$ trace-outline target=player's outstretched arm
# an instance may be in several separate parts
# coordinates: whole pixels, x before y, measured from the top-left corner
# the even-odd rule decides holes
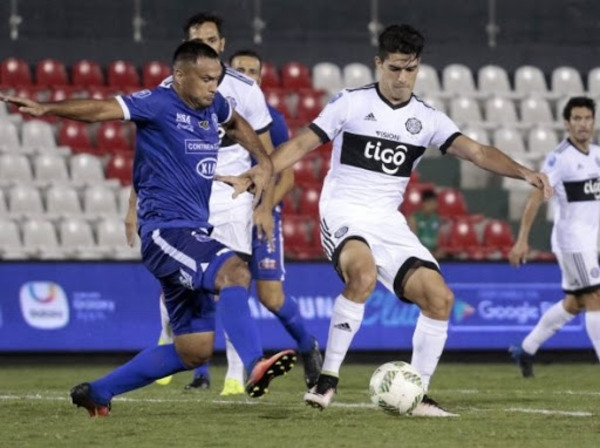
[[[528,241],[531,228],[544,198],[542,191],[539,189],[534,188],[529,197],[525,206],[521,220],[518,237],[516,242],[509,253],[509,260],[510,264],[517,267],[526,262],[526,258],[529,251]]]
[[[521,165],[495,147],[483,145],[463,135],[459,135],[452,143],[447,153],[466,160],[470,161],[479,167],[486,170],[500,175],[524,180],[535,187],[543,191],[543,195],[545,199],[549,199],[553,192],[552,188],[545,173],[535,172]]]
[[[131,247],[133,247],[135,240],[135,236],[137,228],[137,195],[134,189],[131,188],[128,204],[128,208],[124,223],[127,243]]]
[[[123,112],[117,100],[113,98],[105,100],[81,99],[68,100],[56,102],[40,103],[27,99],[11,96],[0,96],[0,100],[18,106],[19,112],[29,114],[36,117],[47,116],[54,116],[92,123],[96,122],[116,120],[124,120]]]
[[[275,173],[279,173],[285,169],[292,166],[306,154],[314,149],[322,143],[320,138],[315,132],[308,128],[307,128],[295,137],[279,146],[278,147],[271,157],[273,164]]]

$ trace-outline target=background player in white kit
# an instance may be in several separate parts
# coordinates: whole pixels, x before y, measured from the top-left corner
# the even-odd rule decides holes
[[[420,33],[409,25],[392,25],[379,36],[379,49],[375,60],[381,82],[337,93],[308,129],[276,150],[272,157],[276,173],[291,165],[323,142],[333,140],[332,164],[325,180],[320,200],[321,236],[323,248],[345,283],[344,291],[336,299],[333,310],[323,368],[317,385],[303,397],[308,404],[322,409],[328,406],[337,388],[340,367],[363,318],[365,303],[373,291],[378,279],[399,297],[417,305],[421,310],[414,333],[412,364],[420,373],[426,390],[442,353],[447,336],[448,321],[454,298],[440,273],[436,260],[411,231],[404,216],[398,211],[410,175],[428,146],[437,146],[441,151],[471,161],[480,167],[501,175],[522,179],[539,188],[549,197],[552,191],[544,174],[536,173],[520,165],[494,147],[482,145],[461,134],[455,124],[444,114],[428,106],[412,94],[424,41]],[[412,415],[451,416],[427,396]],[[238,190],[248,186],[250,182],[244,175],[236,178],[222,179],[236,184]]]
[[[555,304],[546,311],[532,331],[527,335],[520,345],[510,347],[511,355],[519,365],[523,377],[533,377],[533,357],[541,345],[578,314],[585,310],[586,331],[600,360],[600,272],[596,243],[600,222],[600,147],[591,143],[594,133],[595,103],[591,98],[575,97],[569,100],[563,109],[563,117],[568,136],[556,149],[547,156],[542,171],[546,173],[556,193],[553,198],[554,212],[554,224],[551,239],[552,250],[556,255],[562,274],[562,288],[566,294],[563,300]],[[523,214],[518,238],[509,255],[510,263],[517,266],[525,262],[529,250],[528,241],[530,231],[543,199],[539,191],[535,190],[530,195]]]

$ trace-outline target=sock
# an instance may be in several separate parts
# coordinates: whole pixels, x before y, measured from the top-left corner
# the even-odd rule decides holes
[[[155,346],[142,351],[132,359],[105,376],[91,383],[92,389],[92,398],[96,403],[107,404],[114,396],[148,385],[156,380],[187,369],[179,357],[173,344]]]
[[[322,372],[337,377],[342,363],[355,335],[359,329],[363,319],[365,304],[357,303],[351,301],[340,294],[335,301],[331,318],[328,338]]]
[[[593,345],[597,355],[600,361],[600,311],[587,311],[585,314],[585,320],[587,333]]]
[[[575,316],[564,309],[562,301],[556,303],[544,313],[534,328],[525,338],[522,343],[522,348],[527,354],[534,355],[542,344],[548,340],[552,336],[563,326],[575,317]]]
[[[299,351],[302,353],[306,353],[313,349],[314,345],[314,337],[308,333],[306,329],[304,320],[300,314],[298,305],[296,301],[288,297],[284,297],[283,303],[279,310],[274,313],[288,332],[297,343]]]
[[[414,368],[418,371],[422,378],[424,390],[427,391],[431,377],[435,371],[444,347],[447,337],[448,325],[448,321],[444,321],[432,319],[420,314],[418,318],[412,340],[413,348],[411,363]]]
[[[170,320],[166,306],[164,302],[164,296],[161,294],[159,301],[160,305],[159,306],[160,310],[161,324],[161,328],[160,341],[165,344],[173,343],[173,336],[171,327]]]
[[[225,335],[227,366],[226,379],[234,379],[238,381],[242,384],[244,384],[244,365],[242,361],[226,333]]]
[[[194,379],[201,377],[201,376],[210,380],[210,376],[209,367],[210,363],[209,362],[205,362],[199,366],[194,370]]]
[[[263,355],[262,347],[259,338],[258,328],[255,320],[252,318],[248,302],[248,290],[242,286],[224,287],[219,294],[220,299],[217,303],[217,308],[224,330],[228,336],[243,362],[245,370],[249,375],[257,361],[261,359]]]

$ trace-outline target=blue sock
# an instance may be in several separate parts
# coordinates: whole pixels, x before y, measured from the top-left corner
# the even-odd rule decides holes
[[[239,286],[223,288],[219,294],[219,300],[217,303],[217,309],[225,332],[229,338],[243,362],[246,371],[249,375],[257,361],[263,356],[262,347],[259,338],[258,328],[255,320],[251,315],[248,300],[249,294],[246,288]]]
[[[127,392],[150,384],[156,380],[183,370],[187,370],[178,355],[173,344],[155,346],[144,350],[125,364],[119,367],[107,375],[91,383],[92,395],[92,400],[101,404],[105,404],[109,402],[113,396]]]
[[[305,353],[314,348],[314,338],[306,329],[304,320],[300,314],[297,302],[291,298],[285,297],[283,303],[280,309],[274,313],[288,332],[298,344],[298,348],[301,353]]]
[[[209,380],[210,380],[210,376],[209,367],[210,363],[209,362],[205,362],[205,363],[197,367],[194,371],[194,379],[201,377],[201,376]]]

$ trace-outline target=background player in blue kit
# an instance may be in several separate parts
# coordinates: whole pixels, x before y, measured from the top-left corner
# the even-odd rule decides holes
[[[2,99],[20,106],[18,111],[36,116],[51,115],[91,122],[125,119],[134,121],[138,128],[134,166],[134,186],[138,199],[138,227],[142,242],[142,258],[145,265],[161,283],[175,336],[174,343],[149,348],[109,374],[93,382],[79,384],[71,390],[72,403],[86,408],[90,415],[108,416],[112,397],[149,384],[161,377],[199,365],[211,357],[214,340],[214,317],[215,307],[210,294],[219,293],[219,305],[224,327],[239,353],[250,376],[246,389],[251,396],[260,396],[265,393],[271,379],[286,372],[294,365],[295,357],[293,350],[284,351],[268,359],[263,359],[255,322],[251,318],[247,302],[250,277],[246,264],[234,252],[210,237],[208,200],[210,196],[219,147],[218,124],[223,123],[230,138],[241,143],[259,162],[253,169],[257,200],[271,178],[272,165],[259,140],[248,124],[232,108],[227,100],[216,91],[222,70],[218,55],[212,48],[199,42],[190,41],[179,45],[173,57],[173,79],[157,88],[107,100],[73,100],[44,104],[13,97]]]

